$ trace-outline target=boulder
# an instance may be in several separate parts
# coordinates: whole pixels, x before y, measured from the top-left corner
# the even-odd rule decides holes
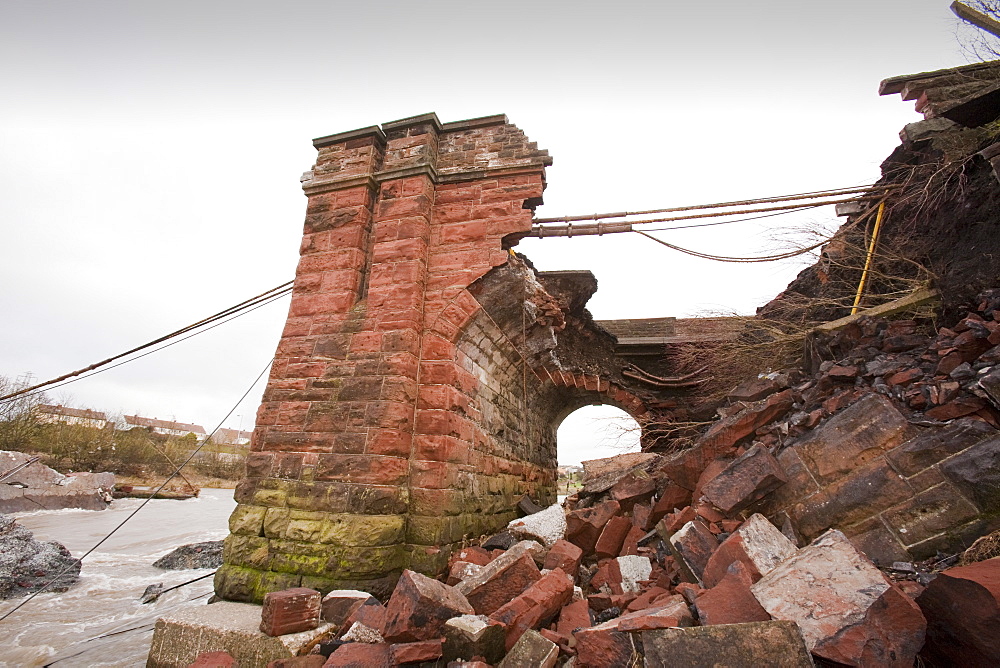
[[[72,508],[91,510],[102,510],[108,507],[112,498],[110,493],[115,484],[115,476],[111,473],[76,473],[64,476],[37,460],[0,483],[0,513],[22,512],[43,509],[54,510]],[[8,471],[30,460],[31,456],[24,453],[11,451],[0,451],[0,474]]]
[[[553,504],[542,511],[528,516],[511,521],[506,529],[515,537],[521,540],[535,540],[550,548],[555,542],[563,538],[566,534],[567,524],[564,510],[560,504]]]
[[[751,587],[751,592],[761,605],[773,618],[795,621],[800,627],[808,649],[817,656],[848,665],[863,666],[873,665],[911,668],[916,655],[923,643],[926,623],[918,607],[896,587],[890,584],[880,571],[838,531],[832,529],[777,566]]]
[[[66,592],[79,578],[81,565],[62,544],[54,541],[41,542],[34,539],[32,532],[20,525],[11,517],[0,514],[0,599],[20,597],[41,590],[55,577],[53,584],[44,590],[54,592]]]
[[[996,665],[1000,657],[1000,557],[946,570],[938,574],[915,600],[928,620],[926,643],[920,654],[935,665],[976,666]]]
[[[155,561],[152,565],[157,568],[168,570],[198,569],[217,568],[222,565],[223,540],[217,541],[209,541],[185,545],[179,547]]]
[[[466,598],[457,589],[423,575],[409,570],[404,570],[386,607],[386,616],[383,631],[384,638],[392,642],[408,642],[432,639],[441,636],[443,627],[446,621],[456,616],[475,613],[473,609]]]
[[[796,623],[787,621],[763,621],[757,622],[698,627],[662,629],[642,632],[641,638],[645,653],[645,666],[649,668],[664,668],[678,666],[765,666],[776,668],[811,668],[813,663]]]

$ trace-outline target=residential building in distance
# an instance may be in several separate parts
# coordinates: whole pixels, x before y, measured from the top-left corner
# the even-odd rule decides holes
[[[50,405],[42,404],[37,406],[38,419],[45,423],[60,423],[78,425],[97,428],[104,428],[108,423],[106,414],[102,412],[86,409],[73,408],[60,405]]]
[[[212,439],[216,444],[230,445],[245,446],[249,445],[252,435],[252,431],[244,431],[225,428],[220,428],[212,435]]]
[[[132,415],[124,415],[124,424],[118,428],[128,430],[137,427],[149,429],[155,433],[176,436],[185,436],[190,433],[194,434],[200,442],[207,437],[204,427],[200,425],[163,420]]]

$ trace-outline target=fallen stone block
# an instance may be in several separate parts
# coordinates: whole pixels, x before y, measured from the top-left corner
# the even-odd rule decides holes
[[[851,406],[829,419],[826,423],[815,429],[794,445],[795,450],[822,487],[850,473],[859,467],[907,440],[912,432],[907,420],[889,400],[879,394],[867,394]]]
[[[751,592],[761,605],[773,618],[795,621],[800,627],[808,649],[817,656],[848,665],[871,665],[911,668],[915,657],[923,643],[926,623],[916,604],[888,582],[881,572],[838,531],[832,529],[777,566],[751,587]]]
[[[383,636],[391,642],[412,642],[440,637],[445,622],[453,617],[465,614],[473,614],[474,610],[465,597],[456,589],[421,574],[408,570],[404,570],[387,605]]]
[[[682,527],[670,537],[669,544],[676,559],[685,566],[696,579],[701,582],[702,575],[709,559],[719,546],[719,542],[713,533],[703,524],[699,521],[690,521]]]
[[[642,469],[636,469],[628,473],[612,486],[609,491],[610,498],[618,502],[624,512],[628,512],[638,503],[644,502],[652,497],[656,490],[656,480]]]
[[[625,539],[629,531],[633,527],[628,517],[616,516],[610,519],[605,526],[594,548],[595,553],[599,559],[617,556],[620,554]]]
[[[559,654],[559,649],[557,645],[534,630],[525,631],[500,663],[497,668],[552,668],[555,664]]]
[[[226,652],[220,651],[218,652],[206,652],[199,654],[195,660],[188,668],[238,668],[234,658]],[[277,662],[271,662],[272,664]]]
[[[575,667],[580,668],[607,668],[613,666],[626,666],[642,665],[642,658],[638,651],[635,637],[631,633],[618,631],[618,620],[612,620],[586,629],[579,630],[574,633],[577,653]]]
[[[310,654],[303,656],[299,656],[286,659],[281,659],[273,661],[267,664],[267,668],[322,668],[325,664],[327,657],[320,654]]]
[[[640,582],[648,580],[652,571],[652,565],[650,559],[644,556],[631,555],[616,558],[613,562],[619,573],[619,582],[623,593],[639,593],[641,589]]]
[[[510,522],[507,529],[512,535],[521,540],[535,540],[550,548],[555,542],[563,538],[566,534],[567,524],[565,512],[560,504],[554,504],[544,510]]]
[[[463,615],[448,620],[444,626],[443,658],[447,661],[478,656],[493,664],[502,659],[505,653],[505,626],[482,615]]]
[[[390,645],[385,643],[372,644],[352,642],[342,645],[333,652],[324,665],[324,668],[389,668],[393,665]]]
[[[379,631],[371,627],[369,627],[359,622],[354,622],[341,637],[341,640],[345,642],[351,642],[375,644],[384,642],[384,639]]]
[[[920,655],[936,666],[991,666],[1000,661],[1000,575],[1000,557],[949,569],[939,573],[916,599],[927,620],[926,643]]]
[[[340,626],[342,631],[346,630],[356,623],[360,623],[381,633],[384,628],[386,615],[386,608],[375,597],[371,597],[361,605],[355,608],[347,617]]]
[[[462,561],[453,561],[450,567],[447,582],[450,586],[455,586],[460,582],[472,577],[481,571],[483,567],[473,563]]]
[[[577,573],[583,556],[583,550],[579,547],[568,541],[564,540],[558,540],[550,549],[546,555],[543,564],[544,569],[553,570],[556,568],[560,568],[568,574],[573,575]]]
[[[504,568],[495,571],[489,579],[471,590],[466,597],[476,614],[489,615],[519,595],[540,579],[542,575],[530,554],[524,553],[518,558],[506,564]]]
[[[390,655],[394,665],[435,661],[443,656],[443,641],[439,639],[407,643],[398,643],[390,645]]]
[[[658,455],[651,453],[627,453],[616,456],[583,461],[582,465],[584,470],[583,483],[587,483],[612,473],[619,473],[623,475],[638,466],[643,466],[658,458]]]
[[[267,635],[276,636],[302,632],[314,629],[319,625],[321,612],[321,593],[312,589],[299,587],[268,593],[264,597],[259,630]]]
[[[609,500],[589,508],[572,511],[566,515],[567,527],[565,538],[582,549],[585,555],[592,553],[599,537],[610,519],[619,513],[620,507],[616,501]]]
[[[275,660],[293,658],[303,648],[321,638],[335,628],[332,624],[323,623],[313,630],[281,636],[269,636],[260,632],[261,606],[251,604],[220,601],[213,604],[174,611],[156,621],[146,665],[152,668],[185,668],[204,652],[228,652],[241,666],[261,666]]]
[[[530,585],[540,579],[541,575],[534,561],[544,550],[541,545],[531,539],[516,544],[474,574],[455,585],[455,589],[472,604],[477,614],[489,614],[524,591]],[[477,603],[483,610],[477,609]],[[489,607],[489,612],[483,612]]]
[[[738,513],[786,482],[787,477],[779,462],[764,448],[756,444],[732,462],[718,475],[702,487],[702,493],[708,501],[727,515],[732,516]]]
[[[788,621],[764,621],[748,623],[644,631],[641,636],[645,654],[645,665],[649,668],[672,668],[676,666],[714,666],[741,667],[764,666],[771,668],[811,668],[813,663],[797,625]]]
[[[707,588],[713,587],[722,580],[731,564],[735,562],[744,563],[754,583],[782,561],[797,553],[797,547],[761,514],[754,514],[720,545],[709,558],[703,571],[702,580]]]
[[[627,613],[612,621],[617,622],[618,631],[629,632],[691,626],[695,624],[694,618],[683,596],[675,595],[668,598],[666,603],[650,608]]]
[[[556,628],[557,632],[571,638],[574,631],[581,628],[588,628],[593,624],[590,615],[588,601],[585,599],[579,599],[569,603],[562,608],[559,614]]]
[[[342,626],[347,618],[359,607],[366,604],[381,604],[367,592],[356,590],[333,590],[323,597],[321,603],[321,616],[323,620],[337,625]]]
[[[516,598],[494,612],[489,618],[500,622],[506,626],[506,637],[505,646],[508,651],[520,637],[523,632],[530,628],[536,629],[548,624],[557,615],[565,603],[569,601],[573,593],[573,581],[562,569],[555,569],[544,576]]]
[[[655,501],[652,506],[646,528],[650,528],[654,526],[667,515],[690,505],[692,500],[692,491],[671,483],[666,486]]]
[[[737,561],[730,565],[728,572],[715,586],[700,593],[696,598],[694,604],[701,624],[705,626],[711,625],[766,621],[772,618],[761,606],[750,590],[753,581],[746,567],[741,562]]]

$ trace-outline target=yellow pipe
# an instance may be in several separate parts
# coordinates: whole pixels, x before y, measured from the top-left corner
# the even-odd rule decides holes
[[[878,238],[884,210],[885,202],[884,200],[879,204],[872,238],[867,253],[865,264],[851,312],[851,315],[855,315],[858,311],[864,292],[868,275]]]

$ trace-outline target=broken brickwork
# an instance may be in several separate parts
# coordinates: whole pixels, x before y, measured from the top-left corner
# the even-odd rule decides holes
[[[497,530],[515,517],[517,501],[525,494],[544,504],[555,502],[556,426],[567,413],[589,403],[612,403],[639,417],[646,411],[643,399],[628,389],[614,363],[615,338],[594,325],[583,306],[597,285],[590,272],[539,273],[505,247],[504,237],[530,229],[533,207],[541,202],[548,156],[502,115],[443,125],[431,114],[314,140],[318,161],[302,180],[308,203],[292,302],[257,419],[245,478],[238,487],[223,564],[216,578],[216,592],[226,599],[260,601],[267,592],[295,586],[390,591],[403,567],[432,574],[445,566],[452,548],[466,538]],[[600,348],[603,360],[560,359],[560,336]]]

